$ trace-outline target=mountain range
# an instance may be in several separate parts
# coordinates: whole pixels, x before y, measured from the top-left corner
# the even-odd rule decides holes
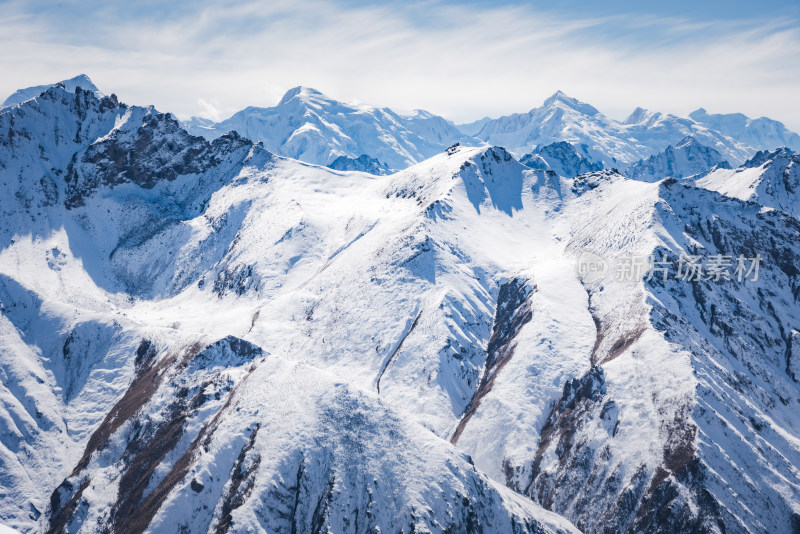
[[[0,522],[21,532],[763,532],[797,532],[800,528],[800,239],[798,155],[788,146],[754,147],[767,122],[706,118],[730,134],[675,117],[637,112],[625,123],[616,123],[560,92],[530,113],[486,121],[473,137],[426,113],[405,116],[380,108],[345,106],[308,89],[291,90],[276,108],[246,110],[227,126],[181,121],[152,107],[129,106],[81,81],[43,86],[0,111]],[[527,154],[544,165],[529,167],[516,159]],[[383,163],[398,172],[372,174]]]
[[[739,165],[758,151],[783,146],[800,151],[800,135],[790,131],[780,122],[766,118],[751,119],[741,114],[709,114],[702,108],[685,117],[652,112],[637,107],[625,121],[619,122],[609,118],[593,107],[558,91],[540,106],[527,112],[460,125],[420,109],[407,116],[385,108],[339,102],[313,89],[298,87],[288,91],[276,106],[267,108],[249,107],[218,123],[195,117],[185,123],[188,132],[211,139],[233,130],[255,141],[260,141],[273,153],[320,165],[327,165],[340,156],[355,158],[366,154],[397,171],[430,157],[455,143],[468,146],[500,145],[519,157],[553,143],[570,142],[590,159],[602,163],[607,168],[628,166],[679,143],[687,136],[719,152],[726,161]]]

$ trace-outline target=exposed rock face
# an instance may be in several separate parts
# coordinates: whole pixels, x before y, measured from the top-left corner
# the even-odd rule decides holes
[[[528,281],[514,278],[501,286],[498,297],[492,333],[487,349],[487,357],[484,367],[483,375],[474,396],[468,405],[451,439],[451,443],[456,444],[462,432],[472,416],[477,410],[483,397],[489,393],[493,385],[494,379],[513,356],[515,347],[514,338],[521,328],[531,320],[532,316],[529,297],[536,290],[535,286],[530,285]]]
[[[150,530],[231,532],[261,524],[273,531],[372,531],[387,523],[412,530],[438,528],[445,531],[546,532],[551,530],[529,515],[510,514],[502,508],[500,495],[462,456],[439,445],[419,442],[414,432],[375,403],[344,386],[331,383],[311,369],[275,361],[249,342],[230,336],[201,350],[197,344],[179,353],[162,353],[149,359],[105,421],[95,431],[80,463],[50,498],[48,533],[93,529],[132,533]],[[407,494],[415,477],[431,476],[422,469],[435,469],[444,484],[464,478],[463,492],[426,493],[418,513],[407,505],[417,499]],[[386,444],[372,440],[381,434],[416,443],[417,447],[393,451],[400,462],[384,457]],[[306,437],[282,431],[281,412],[288,409],[303,421]],[[378,462],[379,468],[364,469],[364,462]]]
[[[800,383],[800,331],[792,330],[787,347],[787,372],[789,375],[795,382]]]
[[[157,113],[150,108],[141,119],[140,125],[128,120],[129,129],[117,128],[103,139],[89,146],[78,161],[71,164],[65,177],[67,184],[65,205],[70,208],[82,205],[84,196],[92,193],[100,187],[131,183],[146,189],[152,189],[158,182],[175,180],[178,176],[204,173],[219,165],[226,154],[251,145],[249,141],[240,137],[234,132],[215,140],[213,144],[200,137],[189,136],[180,126],[177,120],[167,114]]]

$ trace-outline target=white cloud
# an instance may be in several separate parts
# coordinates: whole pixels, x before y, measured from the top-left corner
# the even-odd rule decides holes
[[[622,117],[638,105],[667,112],[686,113],[702,105],[711,112],[740,111],[753,116],[769,115],[800,131],[800,108],[794,104],[800,83],[800,32],[796,20],[728,22],[671,18],[620,16],[597,18],[566,17],[518,6],[485,7],[426,1],[398,6],[355,6],[320,0],[229,3],[218,5],[181,5],[166,13],[142,10],[121,13],[108,5],[65,20],[57,14],[28,15],[26,4],[6,4],[0,27],[0,43],[2,47],[0,91],[9,94],[19,87],[52,81],[86,71],[101,89],[116,93],[129,103],[151,104],[180,116],[228,114],[247,105],[273,105],[284,90],[296,85],[310,85],[345,101],[358,99],[398,108],[425,108],[458,121],[531,109],[557,89],[590,103],[611,116]]]

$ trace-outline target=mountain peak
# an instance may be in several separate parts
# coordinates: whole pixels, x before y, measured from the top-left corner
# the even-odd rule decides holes
[[[63,80],[56,83],[34,86],[18,90],[7,98],[0,106],[0,108],[13,106],[36,97],[48,89],[59,85],[63,86],[66,91],[73,93],[75,92],[76,87],[101,95],[103,95],[86,74],[80,74],[72,78]]]
[[[79,84],[84,89],[89,89],[93,88],[96,90],[98,90],[88,75],[84,74],[80,74],[68,80],[64,80],[60,83],[70,83]]]
[[[544,105],[546,106],[554,104],[556,102],[561,102],[570,103],[575,100],[567,95],[562,90],[558,90],[554,93],[544,101]]]
[[[414,118],[425,119],[429,119],[437,116],[432,113],[423,109],[414,109],[411,113],[407,115],[407,117]]]
[[[645,121],[650,114],[650,113],[647,109],[640,107],[636,107],[636,108],[622,123],[628,125],[635,124],[639,124]]]
[[[286,104],[293,99],[297,97],[303,99],[309,97],[314,97],[326,99],[328,98],[321,92],[313,88],[302,86],[298,86],[288,90],[281,99],[278,106]]]
[[[678,149],[686,148],[692,146],[703,146],[692,136],[687,136],[674,146]]]
[[[562,90],[558,90],[543,102],[543,107],[547,108],[554,107],[566,107],[586,115],[592,116],[600,113],[597,109],[590,105],[568,96]]]

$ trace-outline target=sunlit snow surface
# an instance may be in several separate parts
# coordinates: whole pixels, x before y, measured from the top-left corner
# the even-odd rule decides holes
[[[187,135],[170,116],[89,93],[56,88],[0,114],[0,340],[0,520],[23,531],[58,527],[91,532],[128,525],[134,531],[376,531],[538,531],[665,530],[787,531],[800,520],[800,445],[798,221],[788,214],[671,180],[646,183],[605,170],[569,179],[520,165],[505,149],[455,147],[389,177],[336,171],[280,157],[233,134],[210,142]],[[612,270],[596,279],[581,278],[575,266],[585,252],[613,260],[665,255],[761,254],[764,260],[758,282],[620,281]]]

